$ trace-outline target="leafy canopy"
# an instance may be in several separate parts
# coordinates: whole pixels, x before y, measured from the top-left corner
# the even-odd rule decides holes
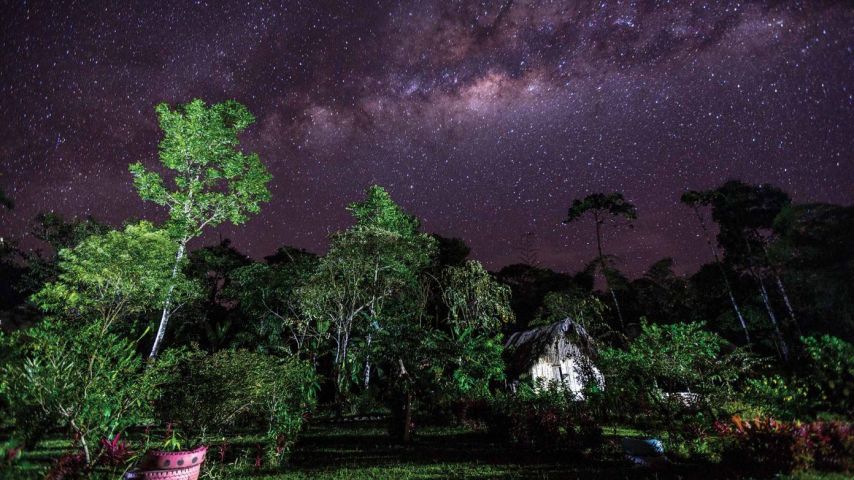
[[[604,221],[603,214],[607,213],[612,216],[625,218],[629,220],[633,220],[637,218],[637,211],[634,205],[627,201],[621,193],[615,192],[610,194],[596,193],[588,195],[582,199],[575,199],[569,208],[567,217],[563,223],[570,223],[576,221],[588,212],[592,213],[597,222]]]
[[[467,261],[464,265],[447,267],[444,271],[442,277],[442,299],[449,312],[449,320],[452,325],[464,328],[472,328],[487,332],[496,332],[504,324],[514,321],[514,315],[510,305],[510,288],[495,281],[478,261]]]
[[[48,283],[32,297],[33,302],[46,312],[60,315],[67,318],[86,320],[101,319],[107,327],[113,322],[131,315],[141,313],[163,302],[172,284],[176,285],[172,295],[179,303],[194,296],[198,286],[178,271],[173,281],[171,272],[177,247],[164,230],[157,229],[149,222],[128,225],[123,231],[112,231],[99,235],[89,236],[74,248],[59,251],[59,274],[56,281]]]
[[[207,107],[202,100],[197,99],[173,109],[164,103],[157,105],[156,110],[164,137],[158,146],[161,164],[174,173],[171,188],[158,173],[148,170],[139,162],[130,166],[135,185],[142,199],[170,208],[169,230],[177,238],[185,240],[199,235],[205,226],[214,226],[226,221],[238,224],[245,222],[249,214],[260,212],[260,203],[269,200],[270,194],[267,185],[271,176],[256,153],[246,154],[238,150],[238,135],[256,120],[246,107],[232,100]]]

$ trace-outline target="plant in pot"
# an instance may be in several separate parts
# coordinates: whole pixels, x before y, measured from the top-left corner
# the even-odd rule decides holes
[[[197,441],[188,441],[182,438],[176,429],[170,424],[167,429],[164,441],[153,449],[148,449],[138,464],[137,468],[124,476],[128,480],[198,480],[201,466],[205,459],[208,447]],[[197,445],[191,449],[190,445]]]

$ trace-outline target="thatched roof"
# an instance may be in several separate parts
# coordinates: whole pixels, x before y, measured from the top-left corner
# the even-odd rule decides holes
[[[580,324],[568,317],[561,321],[512,334],[506,341],[505,346],[510,354],[509,368],[511,376],[517,376],[528,371],[541,357],[556,363],[563,359],[577,355],[585,355],[590,358],[596,357],[596,353],[592,338]]]

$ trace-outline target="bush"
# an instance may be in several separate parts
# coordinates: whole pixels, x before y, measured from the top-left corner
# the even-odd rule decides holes
[[[660,326],[643,322],[641,334],[632,342],[627,350],[608,348],[601,351],[600,364],[606,378],[602,402],[616,417],[633,419],[645,427],[673,432],[681,430],[681,419],[702,413],[708,418],[719,418],[725,405],[736,397],[736,384],[751,363],[748,357],[737,350],[731,353],[723,353],[724,340],[714,333],[704,330],[702,324],[696,323]]]
[[[204,442],[214,437],[233,433],[237,427],[254,426],[264,429],[267,439],[267,451],[271,462],[278,464],[284,461],[302,426],[306,416],[315,404],[318,385],[314,371],[308,363],[294,359],[284,360],[263,354],[240,350],[225,350],[208,355],[201,352],[193,352],[182,362],[173,369],[158,405],[159,417],[163,420],[176,423],[187,434]]]
[[[761,474],[770,474],[810,469],[841,471],[850,471],[854,464],[854,441],[851,437],[852,424],[841,422],[815,422],[804,424],[796,422],[782,422],[769,418],[745,420],[737,416],[727,423],[716,422],[716,429],[725,442],[724,459],[727,463],[743,468],[752,469]]]
[[[805,382],[810,391],[810,397],[813,401],[813,410],[820,412],[829,412],[850,415],[854,410],[854,345],[836,337],[827,335],[820,337],[801,337],[808,360],[809,370],[806,375]]]
[[[795,374],[788,378],[777,375],[748,380],[746,397],[756,405],[767,409],[773,416],[786,419],[813,418],[822,414],[849,416],[854,412],[854,345],[835,337],[826,335],[821,337],[801,337],[804,350],[804,358]]]
[[[806,417],[812,409],[810,405],[808,388],[795,379],[789,380],[779,375],[773,375],[750,379],[746,383],[745,396],[754,406],[767,411],[771,416],[789,420]]]
[[[101,438],[112,438],[130,426],[151,418],[152,411],[150,405],[157,393],[157,386],[153,380],[154,369],[145,369],[135,342],[106,331],[99,322],[82,325],[48,319],[28,330],[16,332],[16,357],[4,367],[5,382],[3,393],[14,408],[15,434],[27,446],[32,446],[41,435],[53,428],[64,427],[74,434],[74,444],[83,450],[85,464],[90,464],[95,460],[92,449]]]
[[[522,385],[515,394],[497,395],[492,401],[491,417],[488,422],[493,433],[505,440],[544,450],[580,450],[589,449],[598,450],[603,443],[602,431],[587,408],[585,403],[579,400],[572,391],[556,383],[534,387]]]

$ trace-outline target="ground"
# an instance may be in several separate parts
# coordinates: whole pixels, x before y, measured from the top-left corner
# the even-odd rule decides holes
[[[680,463],[663,472],[652,472],[635,468],[623,461],[617,447],[620,436],[628,432],[622,430],[606,429],[606,447],[599,454],[557,455],[533,452],[516,447],[495,443],[484,433],[463,428],[425,427],[418,432],[417,440],[410,446],[404,447],[390,443],[381,424],[369,422],[334,423],[317,421],[304,433],[293,454],[291,465],[279,472],[255,468],[251,454],[236,460],[236,465],[226,470],[214,469],[202,478],[245,480],[345,479],[350,480],[391,478],[396,479],[494,478],[511,479],[591,479],[604,480],[612,478],[732,478],[732,472],[715,465]],[[14,469],[0,470],[0,479],[40,479],[45,467],[68,443],[63,440],[49,440],[41,443],[37,449],[27,453]],[[805,479],[841,479],[845,476],[806,474],[799,477]],[[242,437],[234,440],[235,445],[252,445],[254,437]],[[215,456],[217,451],[213,448],[208,456]]]

